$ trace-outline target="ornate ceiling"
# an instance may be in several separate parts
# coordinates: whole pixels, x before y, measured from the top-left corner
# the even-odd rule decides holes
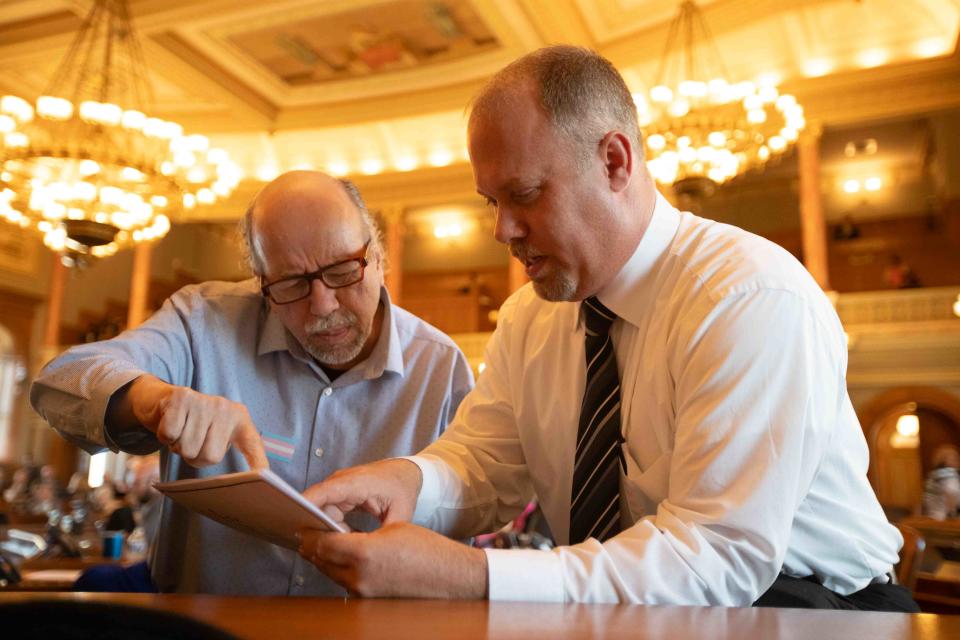
[[[616,63],[635,92],[651,84],[679,0],[130,0],[135,23],[142,35],[155,93],[155,114],[182,122],[188,131],[204,133],[231,153],[248,174],[246,188],[208,217],[235,217],[258,182],[286,169],[308,166],[360,177],[383,201],[409,194],[425,205],[445,194],[418,195],[418,187],[444,177],[452,194],[473,191],[464,148],[464,107],[485,78],[517,56],[548,43],[568,42],[595,48]],[[831,127],[960,107],[960,60],[956,51],[960,17],[960,0],[700,0],[732,80],[775,77],[804,104],[809,121]],[[3,0],[0,9],[0,90],[33,97],[44,89],[85,13],[90,0]]]

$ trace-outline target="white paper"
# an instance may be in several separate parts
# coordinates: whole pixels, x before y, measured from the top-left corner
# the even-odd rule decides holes
[[[180,505],[242,532],[250,534],[280,546],[296,550],[299,546],[295,534],[302,529],[318,529],[330,531],[346,532],[345,528],[318,509],[277,475],[267,469],[222,475],[206,478],[181,480],[167,483],[157,483],[155,487]]]

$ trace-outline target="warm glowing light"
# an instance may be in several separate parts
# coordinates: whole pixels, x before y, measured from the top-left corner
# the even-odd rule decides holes
[[[785,139],[778,135],[777,136],[773,136],[768,140],[768,144],[771,150],[775,152],[782,152],[786,148],[787,144]]]
[[[831,60],[824,58],[817,58],[805,61],[803,65],[803,73],[809,77],[817,77],[825,75],[831,72],[834,68],[834,64]]]
[[[444,239],[462,236],[464,232],[462,225],[459,223],[449,223],[435,226],[433,232],[435,237],[439,239]]]
[[[665,139],[663,135],[657,134],[652,134],[645,139],[649,148],[658,151],[663,149],[665,145]]]
[[[690,110],[690,104],[688,100],[681,98],[674,101],[669,105],[667,110],[670,115],[677,118],[685,116]]]
[[[360,171],[367,175],[374,175],[382,172],[384,166],[382,161],[377,158],[369,158],[364,160],[360,164]]]
[[[145,180],[145,175],[140,171],[132,167],[124,167],[121,171],[121,176],[124,180],[129,181],[137,182]]]
[[[326,164],[327,171],[332,175],[338,177],[342,177],[348,174],[350,169],[348,164],[344,161],[334,160]]]
[[[651,100],[655,102],[670,103],[673,99],[673,93],[671,89],[663,85],[659,85],[651,88],[650,93]]]
[[[865,68],[877,67],[887,62],[889,58],[889,52],[885,49],[877,48],[862,51],[857,55],[857,60],[860,65]]]
[[[68,100],[62,98],[50,96],[39,96],[36,102],[37,112],[42,117],[54,120],[67,120],[72,116],[73,110],[73,104]]]
[[[707,84],[705,82],[692,80],[686,80],[679,83],[678,92],[683,96],[687,97],[700,98],[706,96],[708,88]]]
[[[713,131],[708,136],[708,142],[712,145],[719,148],[723,147],[726,143],[727,137],[725,133],[718,131]]]
[[[7,147],[14,148],[21,148],[29,146],[29,138],[23,132],[12,132],[4,135],[4,142]]]
[[[280,173],[279,168],[273,163],[263,163],[257,170],[256,174],[258,179],[264,182],[269,182],[275,179]]]
[[[952,308],[955,315],[955,316],[960,317],[960,295],[958,295],[957,299],[954,303]]]
[[[915,54],[920,57],[932,57],[945,54],[949,52],[950,48],[947,40],[942,38],[929,38],[918,41],[913,48]]]
[[[775,72],[764,72],[756,78],[756,84],[761,87],[775,87],[781,83],[782,79],[781,75]]]
[[[851,194],[858,193],[861,188],[860,181],[853,179],[849,179],[843,182],[843,189],[845,193]]]
[[[106,257],[139,240],[160,238],[169,230],[171,216],[178,214],[181,202],[196,205],[197,193],[205,203],[217,194],[227,196],[239,181],[225,152],[208,154],[208,138],[198,135],[184,136],[182,126],[131,109],[141,96],[146,74],[135,52],[140,49],[122,2],[95,1],[93,5],[55,76],[54,85],[32,103],[15,96],[0,96],[0,168],[0,181],[12,195],[0,197],[0,217],[26,228],[36,228],[48,249],[71,252],[61,261],[68,266],[81,264],[80,256]]]
[[[446,149],[440,148],[431,152],[428,158],[428,162],[433,166],[439,167],[449,165],[453,159],[453,153]]]
[[[33,118],[34,112],[33,106],[25,100],[17,96],[11,95],[0,96],[0,112],[14,117],[22,123],[30,122]]]
[[[394,167],[399,171],[410,171],[414,169],[418,166],[418,160],[416,156],[410,155],[397,157],[394,163]]]
[[[869,177],[865,179],[863,185],[865,190],[873,192],[878,191],[882,188],[883,184],[882,178],[878,177]]]
[[[896,425],[896,430],[901,436],[908,437],[913,437],[919,435],[919,420],[917,415],[913,414],[904,414],[898,417]]]
[[[697,55],[698,51],[717,50],[703,24],[704,18],[694,2],[681,2],[679,12],[672,22],[658,77],[648,93],[649,99],[645,105],[648,123],[644,125],[647,166],[656,181],[661,184],[683,185],[684,193],[705,189],[708,183],[722,184],[744,171],[761,166],[775,155],[783,154],[796,139],[805,125],[803,109],[792,95],[781,95],[777,86],[781,79],[779,72],[763,72],[754,79],[735,81],[724,78],[725,70],[716,55]],[[703,32],[702,42],[690,42],[691,35]],[[671,55],[679,58],[679,63],[670,59]]]

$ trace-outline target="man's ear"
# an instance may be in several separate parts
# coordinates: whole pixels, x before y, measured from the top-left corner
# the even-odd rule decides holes
[[[606,134],[600,143],[600,151],[605,167],[607,176],[612,191],[619,192],[626,188],[630,181],[634,170],[634,155],[635,151],[629,138],[619,131],[611,131]]]

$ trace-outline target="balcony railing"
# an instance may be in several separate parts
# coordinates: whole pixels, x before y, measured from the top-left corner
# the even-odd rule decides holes
[[[955,314],[953,308],[960,294],[960,287],[937,287],[886,291],[877,291],[834,294],[834,303],[841,320],[845,327],[865,325],[873,325],[897,323],[956,323],[960,330],[960,319]]]

